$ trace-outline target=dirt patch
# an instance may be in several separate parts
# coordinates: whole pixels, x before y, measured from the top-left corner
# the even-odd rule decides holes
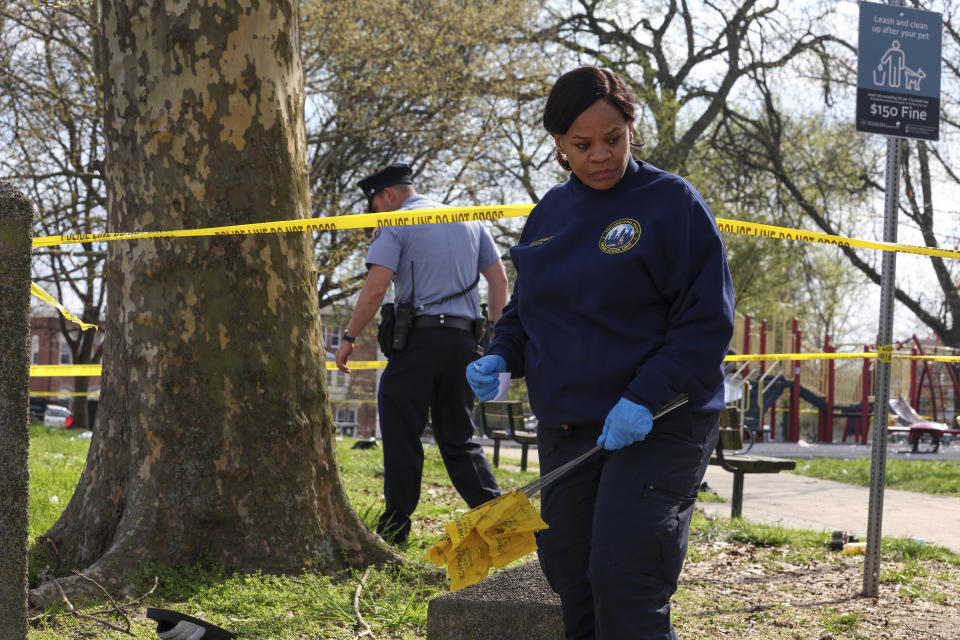
[[[674,599],[674,619],[679,635],[685,639],[714,638],[789,639],[804,640],[877,639],[920,640],[960,638],[960,568],[938,561],[881,562],[880,596],[876,598],[863,598],[863,556],[849,556],[827,551],[796,554],[777,547],[759,548],[751,545],[727,542],[696,543],[681,576],[680,589]]]

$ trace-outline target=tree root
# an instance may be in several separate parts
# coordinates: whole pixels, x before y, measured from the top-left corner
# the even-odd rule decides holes
[[[110,608],[95,611],[89,614],[78,612],[68,597],[59,579],[49,574],[41,575],[42,586],[52,584],[59,595],[61,601],[67,606],[67,610],[73,617],[91,621],[116,631],[132,636],[135,635],[130,631],[131,623],[126,611],[138,606],[145,598],[154,592],[158,585],[158,578],[155,576],[153,586],[143,595],[129,603],[121,604],[100,584],[88,576],[84,575],[74,570],[75,577],[66,580],[79,582],[94,588],[107,599],[111,606]],[[122,627],[100,617],[106,614],[112,614],[123,620],[124,626]],[[45,613],[29,618],[28,622],[32,623],[42,619],[50,614]],[[31,606],[33,606],[33,595],[31,591]]]
[[[370,626],[363,618],[359,609],[359,599],[365,581],[369,574],[370,570],[368,567],[364,572],[360,579],[356,589],[353,601],[354,611],[358,621],[364,627],[364,631],[357,635],[355,640],[359,640],[368,635],[372,640],[376,640],[376,639]]]

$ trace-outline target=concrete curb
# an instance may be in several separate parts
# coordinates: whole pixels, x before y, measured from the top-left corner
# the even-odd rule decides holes
[[[493,575],[474,585],[436,597],[428,604],[427,640],[501,640],[513,638],[527,640],[562,640],[564,636],[562,623],[560,599],[551,589],[543,576],[538,561],[534,560],[522,565]]]

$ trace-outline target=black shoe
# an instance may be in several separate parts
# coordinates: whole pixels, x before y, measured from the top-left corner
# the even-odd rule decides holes
[[[409,537],[412,522],[408,516],[395,511],[391,512],[384,512],[380,517],[376,528],[378,534],[388,543],[397,546],[406,544]]]
[[[146,614],[149,619],[155,620],[158,624],[157,629],[157,633],[167,632],[175,627],[178,622],[182,621],[186,621],[205,628],[205,633],[201,636],[202,640],[229,640],[236,637],[234,633],[205,621],[171,610],[152,608],[148,608]]]

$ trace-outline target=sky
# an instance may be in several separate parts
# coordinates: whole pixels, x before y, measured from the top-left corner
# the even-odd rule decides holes
[[[860,304],[855,305],[856,312],[855,327],[845,339],[868,342],[876,337],[880,290],[878,286],[870,284],[864,287]],[[912,291],[923,290],[932,279],[932,273],[927,258],[905,254],[897,254],[897,283]],[[857,42],[857,19],[859,12],[858,3],[853,0],[839,0],[836,4],[831,27],[836,35],[852,42]],[[898,304],[895,313],[894,336],[905,338],[915,332],[926,333],[911,313]],[[880,238],[883,222],[883,200],[879,199],[872,204],[870,216],[872,228],[864,229],[861,237]],[[942,207],[942,203],[960,202],[960,193],[942,186],[937,190],[938,222],[951,213]],[[908,244],[923,244],[918,232],[902,222],[899,226],[899,241]],[[816,92],[809,92],[809,85],[800,90],[798,85],[796,105],[803,107],[809,99],[811,109],[820,106]],[[851,101],[834,108],[834,112],[847,110],[853,128],[854,105]],[[938,234],[946,238],[960,235],[955,229],[948,229],[949,234],[942,234],[942,230],[938,228]],[[76,305],[76,301],[64,300],[73,309]],[[814,229],[811,222],[805,228]],[[936,287],[930,289],[932,295],[936,292]]]

